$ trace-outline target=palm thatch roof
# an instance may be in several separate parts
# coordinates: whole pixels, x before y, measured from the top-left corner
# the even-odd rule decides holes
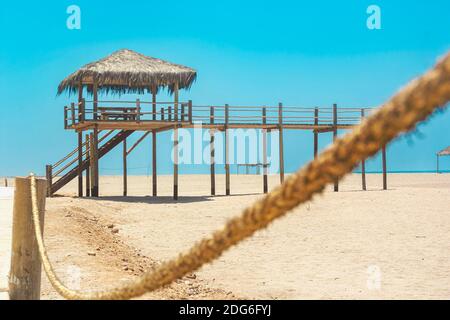
[[[128,49],[123,49],[113,53],[109,56],[95,62],[89,63],[70,75],[61,82],[58,87],[58,95],[66,91],[73,93],[78,90],[80,83],[87,88],[88,92],[92,92],[94,82],[96,82],[98,87],[98,92],[108,93],[110,92],[119,94],[126,93],[142,93],[156,91],[162,88],[168,88],[170,93],[173,93],[175,84],[178,83],[179,89],[189,89],[192,84],[195,80],[197,75],[194,69],[155,58],[146,56]]]
[[[437,153],[438,156],[450,156],[450,146],[442,150]]]

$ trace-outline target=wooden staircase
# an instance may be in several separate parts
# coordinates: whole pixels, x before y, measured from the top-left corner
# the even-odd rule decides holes
[[[49,181],[48,194],[50,196],[60,189],[76,177],[78,176],[78,163],[77,159],[75,158],[60,170],[53,176],[47,168],[47,179]],[[123,141],[135,131],[132,130],[122,130],[98,148],[98,160]],[[65,157],[52,166],[46,166],[53,169],[62,164],[74,156],[78,156],[78,147]],[[90,167],[90,156],[86,155],[82,161],[81,170],[84,171]],[[112,133],[115,130],[111,130],[102,137],[99,141],[99,143]],[[62,174],[56,181],[52,181],[60,175]],[[83,143],[81,148],[85,147],[86,143]],[[67,169],[67,172],[64,173],[62,169]],[[75,163],[77,163],[75,166],[70,166]]]

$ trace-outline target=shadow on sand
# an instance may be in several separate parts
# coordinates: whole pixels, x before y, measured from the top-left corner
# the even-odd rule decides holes
[[[174,200],[172,196],[156,196],[158,197],[149,196],[103,196],[96,198],[83,198],[88,200],[103,201],[110,201],[128,203],[144,203],[151,204],[182,203],[191,203],[207,201],[211,201],[215,198],[228,197],[234,197],[254,195],[262,195],[259,193],[246,193],[244,194],[221,195],[211,196],[179,196],[178,200]]]

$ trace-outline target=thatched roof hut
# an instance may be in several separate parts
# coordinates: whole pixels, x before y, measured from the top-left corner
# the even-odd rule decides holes
[[[442,150],[437,153],[438,156],[450,156],[450,146]]]
[[[65,92],[74,93],[78,91],[81,85],[87,88],[88,92],[93,93],[94,84],[97,88],[98,92],[122,94],[125,93],[141,93],[150,92],[155,93],[162,88],[168,88],[171,94],[177,89],[189,89],[192,84],[195,80],[197,75],[194,69],[155,58],[146,56],[128,49],[122,49],[111,54],[110,56],[84,66],[77,71],[70,75],[59,84],[58,89],[58,94]]]

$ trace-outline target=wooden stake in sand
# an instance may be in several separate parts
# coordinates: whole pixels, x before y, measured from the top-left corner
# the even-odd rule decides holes
[[[40,300],[41,278],[41,261],[39,255],[36,238],[33,236],[34,232],[32,217],[32,206],[31,197],[30,178],[15,178],[15,185],[13,216],[12,244],[11,265],[9,279],[9,295],[11,300]],[[37,179],[37,197],[39,210],[40,214],[41,230],[43,230],[44,224],[44,215],[47,184],[45,179]]]

